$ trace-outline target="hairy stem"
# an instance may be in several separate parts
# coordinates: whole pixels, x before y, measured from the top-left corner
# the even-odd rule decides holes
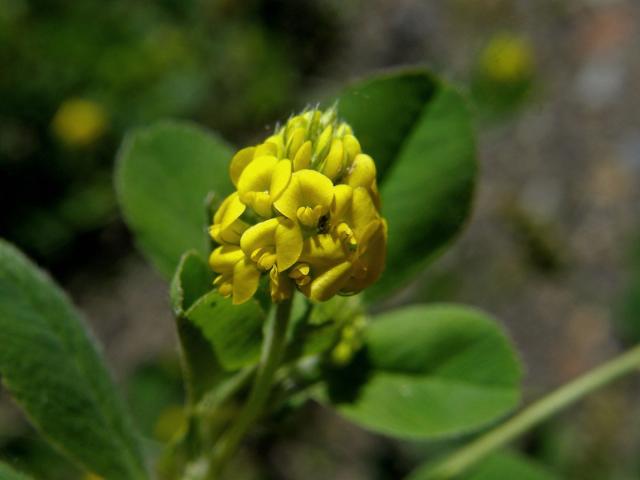
[[[291,300],[277,304],[275,315],[267,328],[260,362],[249,397],[242,410],[234,422],[221,438],[213,452],[206,477],[207,480],[217,480],[220,476],[227,463],[236,451],[240,443],[253,423],[260,417],[270,393],[276,371],[281,362],[285,348],[286,335],[291,313]]]
[[[640,345],[639,345],[570,382],[532,404],[513,417],[450,455],[433,466],[428,465],[411,475],[411,479],[417,480],[448,479],[453,478],[462,473],[477,462],[527,431],[531,428],[593,391],[628,373],[640,368]]]

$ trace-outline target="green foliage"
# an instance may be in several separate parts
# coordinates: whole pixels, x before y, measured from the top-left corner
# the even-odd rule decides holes
[[[183,254],[170,286],[170,293],[173,310],[176,315],[181,315],[191,307],[195,301],[207,293],[211,288],[213,277],[213,273],[207,263],[199,253],[193,249]]]
[[[29,477],[12,469],[9,465],[0,462],[0,480],[29,480]]]
[[[263,336],[262,329],[266,316],[258,302],[252,299],[240,305],[233,305],[231,299],[220,296],[218,292],[214,290],[201,297],[185,314],[186,318],[201,328],[204,335],[211,343],[223,367],[229,370],[234,370],[258,361]]]
[[[553,474],[545,468],[522,455],[514,452],[506,451],[493,454],[472,468],[467,474],[460,476],[460,480],[558,480],[557,476]],[[431,466],[430,462],[419,468],[409,476],[406,480],[437,480],[430,472]]]
[[[409,71],[405,73],[396,73],[370,78],[349,87],[338,98],[339,115],[349,122],[365,151],[375,159],[378,172],[378,180],[382,181],[393,166],[408,137],[419,121],[425,106],[432,98],[438,86],[436,79],[422,71]]]
[[[501,452],[492,455],[480,463],[469,475],[465,476],[465,480],[501,480],[507,478],[516,478],[519,480],[553,480],[559,478],[550,472],[545,468],[541,466],[522,455],[512,452]]]
[[[618,303],[615,308],[615,326],[617,327],[618,333],[627,343],[632,344],[640,342],[640,239],[635,239],[631,249],[627,256],[627,282],[622,295]]]
[[[377,164],[384,215],[389,224],[389,240],[386,270],[381,279],[366,292],[369,299],[377,299],[399,288],[409,280],[453,238],[465,222],[470,209],[476,172],[475,147],[470,115],[464,98],[452,88],[436,80],[425,72],[417,71],[380,76],[351,87],[340,98],[339,113],[352,124],[365,152],[371,153]]]
[[[159,270],[168,277],[172,275],[183,253],[193,248],[203,254],[209,253],[206,227],[209,223],[206,213],[205,198],[210,191],[222,197],[232,191],[227,169],[232,153],[230,147],[216,136],[190,124],[174,122],[161,122],[152,126],[133,131],[125,140],[119,155],[116,176],[116,186],[120,203],[129,227],[134,231],[139,246]]]
[[[558,477],[550,472],[546,469],[522,455],[512,452],[501,452],[494,454],[478,464],[468,475],[464,476],[464,480],[501,480],[506,479],[529,480],[558,480]],[[419,476],[418,478],[411,480],[419,480]]]
[[[443,305],[409,307],[380,315],[370,326],[365,337],[366,359],[360,359],[360,372],[366,370],[360,386],[348,396],[337,397],[330,384],[329,392],[334,399],[339,398],[337,409],[351,420],[369,429],[389,435],[408,438],[432,438],[469,432],[492,422],[512,409],[518,403],[521,372],[518,359],[509,342],[492,319],[480,312],[466,307]],[[354,371],[347,368],[346,372],[352,380],[342,384],[353,386]]]
[[[144,479],[146,474],[135,432],[101,358],[81,319],[68,300],[49,278],[8,243],[0,240],[0,361],[0,373],[7,388],[35,425],[59,448],[86,468],[108,479]]]
[[[174,410],[178,411],[183,403],[184,392],[182,385],[180,371],[177,364],[172,359],[146,363],[136,369],[127,381],[127,399],[136,424],[146,437],[164,441],[162,434],[162,424],[158,422],[166,412]]]
[[[215,383],[218,375],[222,369],[210,343],[204,336],[200,329],[185,317],[185,313],[193,303],[210,289],[212,274],[206,262],[198,252],[192,250],[183,255],[171,283],[170,294],[173,308],[176,319],[176,326],[181,348],[181,357],[189,401],[195,404]]]
[[[344,327],[354,322],[355,319],[364,315],[363,308],[361,302],[361,296],[351,296],[347,297],[337,296],[328,301],[311,306],[302,294],[294,296],[291,330],[288,341],[289,345],[287,355],[290,360],[311,355],[318,355],[328,351],[339,341],[341,331]]]

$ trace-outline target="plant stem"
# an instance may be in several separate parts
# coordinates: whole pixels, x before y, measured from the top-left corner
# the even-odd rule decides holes
[[[286,335],[291,313],[291,301],[287,300],[276,305],[276,311],[267,328],[260,362],[250,394],[244,407],[235,421],[221,438],[213,452],[206,477],[207,480],[218,480],[225,466],[237,449],[240,443],[252,424],[258,419],[262,412],[270,393],[276,371],[282,359],[285,348]]]
[[[198,415],[205,416],[229,400],[243,388],[248,385],[256,370],[254,366],[249,366],[241,370],[227,380],[220,383],[218,387],[211,390],[204,395],[202,397],[195,409]]]
[[[455,452],[433,466],[428,465],[412,474],[410,478],[414,480],[441,479],[449,479],[461,474],[471,466],[497,449],[503,446],[539,423],[586,395],[620,377],[640,367],[640,344],[632,349],[581,376],[532,404],[510,419]]]

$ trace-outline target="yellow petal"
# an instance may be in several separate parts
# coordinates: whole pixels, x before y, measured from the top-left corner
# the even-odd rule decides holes
[[[312,142],[308,140],[302,144],[302,145],[298,150],[294,158],[293,163],[293,168],[295,172],[300,170],[309,168],[311,162],[312,150]]]
[[[365,188],[359,187],[354,190],[352,204],[352,224],[351,226],[354,230],[359,241],[366,227],[374,220],[379,218],[378,212],[368,191]]]
[[[312,208],[303,206],[298,208],[296,212],[296,217],[299,223],[306,227],[311,228],[315,227],[318,223],[319,220],[322,215],[322,210],[319,206]]]
[[[293,279],[297,281],[304,278],[309,276],[310,270],[310,266],[305,263],[298,263],[289,271],[288,276]]]
[[[251,256],[254,251],[260,248],[271,247],[275,245],[274,237],[276,229],[279,224],[279,220],[275,217],[252,226],[245,231],[240,241],[240,245],[242,250],[246,255]]]
[[[254,158],[265,156],[272,156],[276,157],[278,154],[278,148],[276,144],[272,142],[267,141],[255,147]]]
[[[322,132],[319,136],[316,142],[316,147],[314,153],[316,157],[321,159],[325,156],[328,151],[330,147],[333,133],[333,129],[332,125],[328,125]]]
[[[358,260],[354,268],[353,276],[346,282],[341,292],[350,294],[359,292],[366,288],[378,280],[384,270],[386,260],[387,242],[387,228],[386,221],[382,220],[381,226],[367,242],[366,251]]]
[[[358,240],[363,254],[366,249],[372,237],[377,234],[382,225],[381,219],[374,219],[361,230]]]
[[[300,256],[300,261],[314,266],[318,266],[324,268],[344,261],[348,256],[348,252],[338,236],[333,234],[318,234],[304,240],[302,252]]]
[[[348,184],[355,188],[360,187],[370,188],[374,183],[376,179],[376,169],[374,161],[369,155],[363,154],[359,154],[355,158],[347,176],[345,180],[347,184]]]
[[[350,126],[346,123],[342,123],[337,129],[336,131],[336,135],[340,137],[343,137],[347,135],[353,135],[353,132]]]
[[[332,219],[339,221],[345,214],[348,208],[351,206],[353,194],[353,188],[348,185],[341,184],[334,187],[334,198],[331,210]]]
[[[272,207],[272,203],[271,198],[268,192],[251,192],[248,195],[248,203],[258,215],[264,218],[269,218],[273,216]]]
[[[348,159],[348,163],[351,164],[357,155],[361,153],[361,147],[356,137],[352,135],[348,134],[343,137],[344,148],[347,154]]]
[[[316,109],[306,112],[304,116],[308,119],[309,125],[310,126],[315,125],[313,124],[317,125],[320,120],[322,115],[321,111],[320,111]]]
[[[222,229],[220,224],[212,225],[209,230],[210,235],[213,239],[215,241],[220,244],[228,244],[239,245],[241,237],[244,231],[248,228],[248,224],[238,219],[225,229]]]
[[[266,252],[261,255],[257,262],[257,266],[264,271],[269,271],[275,264],[277,260],[276,254],[272,252]]]
[[[307,294],[310,299],[316,301],[325,301],[329,299],[339,292],[350,277],[352,266],[351,262],[346,261],[326,271],[316,278],[302,291]]]
[[[285,148],[283,135],[280,133],[271,136],[266,139],[265,143],[272,144],[276,146],[276,151],[273,155],[279,158],[283,158]]]
[[[275,231],[275,241],[277,260],[277,266],[279,271],[284,271],[293,265],[299,258],[303,248],[303,236],[299,225],[294,221],[287,219],[279,218],[279,223]]]
[[[234,265],[244,257],[244,253],[238,246],[224,245],[213,250],[209,258],[209,264],[212,269],[213,270],[219,273],[228,272],[233,270]]]
[[[275,208],[288,218],[295,220],[297,212],[300,207],[308,207],[312,208],[319,206],[323,209],[323,214],[328,212],[333,198],[333,184],[327,177],[316,171],[304,169],[294,173],[288,188],[284,192],[280,198],[274,204]]]
[[[301,170],[295,174],[297,177],[303,199],[303,206],[308,206],[313,207],[318,206],[326,207],[327,212],[333,200],[333,184],[327,177],[318,172],[311,170]]]
[[[308,119],[301,115],[296,115],[288,120],[286,126],[287,138],[291,139],[290,138],[293,134],[294,130],[298,128],[303,128],[306,132],[306,128],[308,124]]]
[[[355,250],[358,245],[358,241],[354,236],[353,230],[349,226],[345,221],[336,225],[335,232],[340,239],[344,242],[349,250]]]
[[[271,200],[273,201],[277,200],[287,187],[289,185],[292,174],[292,163],[288,160],[281,160],[276,165],[273,171],[270,187],[270,192]]]
[[[256,267],[248,258],[245,257],[235,264],[233,274],[233,304],[240,304],[245,302],[251,298],[255,293],[258,287],[261,273]]]
[[[288,140],[287,145],[287,158],[291,159],[295,158],[296,154],[305,141],[306,135],[306,127],[296,127],[291,133]]]
[[[219,292],[223,297],[227,298],[231,296],[233,292],[233,285],[230,283],[225,283],[219,287]]]
[[[296,213],[299,207],[303,204],[304,200],[299,182],[296,176],[298,172],[296,172],[293,176],[288,188],[283,193],[279,199],[274,203],[274,207],[282,214],[288,218],[294,220],[296,219]]]
[[[231,161],[229,169],[230,177],[235,187],[242,172],[248,164],[252,161],[254,157],[255,147],[248,147],[240,150],[235,154]]]
[[[264,192],[269,190],[273,171],[278,161],[275,156],[264,156],[260,157],[256,157],[243,171],[239,178],[237,188],[241,200],[246,203],[244,197],[249,192]]]
[[[220,225],[223,230],[227,229],[230,226],[243,214],[246,209],[246,207],[240,200],[239,196],[236,192],[228,197],[229,201],[224,207],[224,209],[220,208],[222,211],[219,220]]]
[[[233,200],[234,197],[238,197],[237,191],[226,197],[222,202],[216,211],[213,218],[213,224],[220,224],[225,213],[229,205]]]
[[[324,174],[332,180],[333,180],[339,176],[343,170],[344,164],[344,149],[342,141],[339,139],[334,139],[332,142],[331,147],[324,161],[322,170]]]

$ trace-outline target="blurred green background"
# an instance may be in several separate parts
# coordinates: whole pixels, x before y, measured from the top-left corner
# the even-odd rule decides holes
[[[267,134],[279,120],[352,80],[391,67],[427,66],[467,91],[476,117],[481,168],[474,215],[458,243],[391,303],[453,300],[480,306],[500,317],[522,353],[527,370],[525,397],[531,400],[613,355],[618,349],[640,341],[640,95],[640,6],[635,0],[520,0],[145,0],[0,0],[0,233],[52,271],[84,311],[104,344],[118,381],[126,387],[140,427],[155,442],[168,438],[179,422],[182,391],[165,284],[136,252],[118,213],[110,175],[118,146],[127,129],[169,116],[194,120],[220,132],[240,147]],[[244,452],[246,469],[238,479],[400,479],[419,462],[454,444],[402,444],[362,431],[314,404],[267,434],[258,434]],[[563,479],[640,479],[639,381],[631,378],[611,386],[527,435],[514,447]],[[0,457],[43,479],[64,480],[84,477],[42,442],[0,390]]]

